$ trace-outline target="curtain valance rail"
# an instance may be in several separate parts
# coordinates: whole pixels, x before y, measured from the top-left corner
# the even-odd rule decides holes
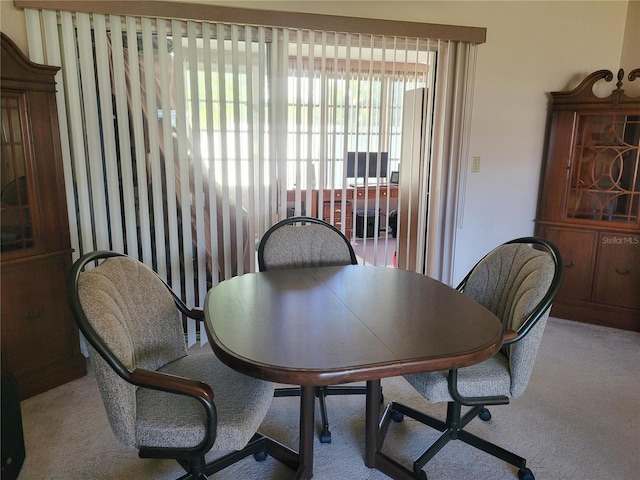
[[[426,38],[455,41],[463,41],[475,44],[485,43],[486,39],[486,28],[365,18],[329,15],[242,8],[174,2],[154,1],[135,2],[129,1],[85,1],[81,2],[68,0],[14,0],[14,5],[18,8],[25,8],[119,15],[124,15],[213,22],[304,29],[379,35]]]

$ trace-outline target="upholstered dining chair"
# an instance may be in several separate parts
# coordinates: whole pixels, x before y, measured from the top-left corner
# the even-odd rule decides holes
[[[110,424],[115,435],[125,445],[137,448],[140,458],[173,458],[188,472],[180,478],[204,480],[210,475],[251,454],[259,461],[274,450],[275,442],[256,432],[273,399],[274,384],[240,374],[226,366],[211,352],[188,353],[181,315],[202,320],[203,312],[186,306],[153,270],[131,257],[108,251],[97,251],[85,255],[75,262],[69,280],[69,303],[77,324],[88,342],[89,356]],[[211,450],[221,451],[217,459],[207,464],[204,455]],[[94,268],[84,268],[99,261],[104,260]]]
[[[412,470],[416,478],[428,478],[423,468],[450,440],[460,440],[517,467],[519,479],[534,480],[534,476],[523,458],[464,430],[465,426],[478,415],[483,422],[492,419],[487,405],[508,404],[510,399],[520,396],[527,387],[552,303],[559,289],[563,276],[563,263],[557,248],[543,239],[532,237],[514,239],[494,249],[476,264],[456,289],[471,297],[491,311],[502,320],[504,331],[503,346],[492,358],[473,366],[445,371],[406,375],[406,380],[431,403],[447,402],[446,421],[434,418],[405,405],[393,402],[387,408],[383,417],[383,431],[385,435],[392,419],[400,422],[405,415],[442,432],[438,439],[433,443],[414,461]],[[462,406],[472,407],[461,416]]]
[[[263,236],[258,246],[258,262],[260,271],[342,265],[357,264],[357,257],[348,239],[334,226],[319,219],[301,216],[287,218],[273,225]],[[331,439],[326,404],[326,395],[366,394],[366,387],[346,385],[344,386],[324,386],[316,388],[316,397],[318,398],[323,426],[320,436],[321,443],[330,443]],[[300,387],[284,387],[275,389],[275,397],[300,395]]]
[[[258,248],[258,262],[260,271],[296,268],[357,264],[357,257],[349,241],[342,232],[330,224],[316,218],[301,216],[287,218],[275,224],[263,235]]]

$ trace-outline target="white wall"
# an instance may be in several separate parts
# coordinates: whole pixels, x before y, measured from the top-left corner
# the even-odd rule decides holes
[[[620,65],[628,72],[640,66],[640,0],[633,0],[629,2],[627,14],[627,22],[625,28],[625,33],[623,49]],[[633,91],[633,96],[640,95],[640,84],[636,81]],[[629,85],[625,89],[629,93]]]
[[[393,1],[200,1],[204,3],[241,7],[392,19],[399,20],[487,27],[487,42],[479,47],[469,155],[481,157],[480,173],[468,173],[462,228],[458,231],[454,277],[457,281],[484,253],[504,240],[533,233],[547,121],[547,92],[572,88],[587,74],[600,69],[618,70],[622,58],[625,70],[640,67],[640,49],[638,45],[625,45],[624,41],[636,43],[638,34],[624,32],[629,17],[629,28],[637,28],[639,22],[632,17],[640,10],[638,2],[616,1]],[[26,50],[26,32],[12,3],[2,0],[2,29]]]
[[[484,8],[477,6],[474,12],[464,11],[488,29],[487,43],[479,48],[469,155],[481,157],[480,173],[468,173],[463,225],[458,236],[453,279],[460,279],[482,254],[505,240],[533,233],[547,124],[548,104],[547,92],[572,88],[587,74],[600,69],[618,70],[626,17],[626,4],[614,2],[498,2]]]

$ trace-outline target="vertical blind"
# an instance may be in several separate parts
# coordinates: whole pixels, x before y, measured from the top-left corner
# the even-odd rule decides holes
[[[467,42],[155,18],[26,9],[30,55],[33,61],[63,66],[57,77],[58,99],[71,236],[75,257],[94,249],[111,249],[134,256],[155,269],[188,304],[202,305],[207,288],[231,276],[256,271],[255,248],[262,234],[277,221],[291,214],[323,214],[311,208],[318,200],[318,191],[342,192],[341,199],[331,194],[331,223],[339,220],[346,233],[346,191],[351,187],[346,160],[349,152],[365,153],[366,162],[388,153],[388,171],[397,171],[410,162],[416,163],[419,182],[402,187],[396,208],[417,213],[407,217],[405,228],[419,240],[405,246],[414,250],[413,261],[401,266],[447,281],[450,274],[462,177],[460,165],[466,156],[465,141],[475,46]],[[365,238],[361,242],[373,244],[373,254],[364,254],[363,262],[380,264],[389,252],[388,237]],[[377,178],[373,210],[390,211],[389,197],[378,194],[390,184]],[[423,119],[418,127],[402,121],[409,109]],[[375,215],[375,229],[386,228],[386,217]],[[187,327],[190,344],[198,333],[194,323]],[[408,96],[406,91],[426,91],[424,96]],[[352,215],[350,228],[355,231],[356,215]]]

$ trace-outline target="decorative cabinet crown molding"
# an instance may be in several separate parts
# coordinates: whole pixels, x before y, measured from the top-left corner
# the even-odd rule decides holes
[[[632,107],[640,101],[640,97],[634,97],[628,96],[623,88],[624,82],[624,69],[619,69],[617,76],[617,83],[609,96],[602,98],[595,95],[594,90],[594,85],[599,81],[604,80],[611,83],[615,75],[609,70],[599,70],[590,74],[576,87],[569,91],[551,92],[554,108],[559,109],[567,108],[572,109],[579,105],[587,107],[591,105],[600,108],[605,105],[615,109],[628,105]],[[640,68],[636,68],[629,73],[628,77],[628,81],[633,81],[640,76]]]

